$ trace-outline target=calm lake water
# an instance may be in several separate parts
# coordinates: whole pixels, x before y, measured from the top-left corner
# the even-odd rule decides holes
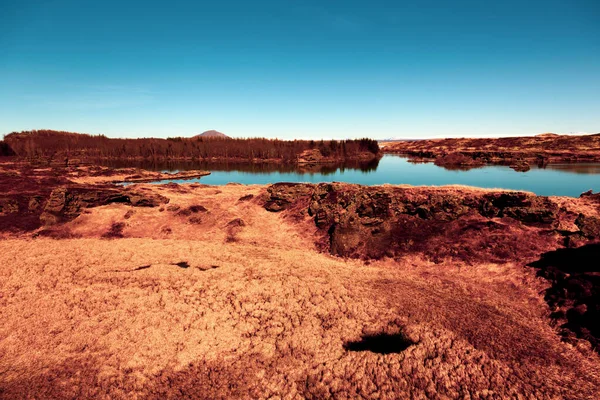
[[[304,182],[315,183],[336,181],[369,185],[394,184],[406,184],[418,186],[443,185],[457,184],[488,188],[499,188],[530,191],[540,195],[559,195],[576,197],[588,190],[600,191],[600,164],[555,164],[540,168],[533,166],[529,172],[517,172],[505,166],[487,166],[466,171],[448,170],[430,163],[411,164],[406,158],[386,154],[379,162],[361,166],[357,165],[342,167],[323,167],[317,171],[298,171],[293,168],[274,165],[206,164],[175,164],[153,168],[169,172],[188,169],[206,169],[211,171],[211,175],[187,181],[177,180],[161,181],[161,183],[172,182],[198,182],[211,185],[222,185],[232,182],[247,184],[269,184],[279,182]]]

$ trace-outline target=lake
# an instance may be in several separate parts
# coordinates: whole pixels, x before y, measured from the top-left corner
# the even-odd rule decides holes
[[[182,163],[165,166],[141,166],[148,169],[171,171],[191,169],[206,169],[211,171],[211,175],[187,181],[177,180],[162,181],[159,183],[174,182],[180,183],[198,182],[211,185],[222,185],[232,182],[247,184],[269,184],[279,182],[302,182],[315,183],[336,181],[369,185],[394,184],[406,184],[418,186],[445,185],[456,184],[488,188],[499,188],[530,191],[540,195],[556,195],[578,197],[581,193],[591,189],[595,192],[600,191],[600,164],[552,164],[542,168],[535,166],[528,172],[517,172],[506,166],[486,166],[465,171],[459,170],[449,170],[430,163],[411,163],[405,158],[393,155],[386,155],[378,162],[362,165],[322,166],[312,171],[299,171],[294,167],[269,164],[258,165],[211,163]]]

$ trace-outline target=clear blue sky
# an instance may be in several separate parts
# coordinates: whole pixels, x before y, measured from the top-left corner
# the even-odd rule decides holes
[[[130,1],[0,0],[0,133],[43,128],[106,134],[112,137],[187,136],[213,128],[233,136],[258,136],[290,138],[489,136],[565,132],[600,132],[600,0],[519,0],[307,1]]]

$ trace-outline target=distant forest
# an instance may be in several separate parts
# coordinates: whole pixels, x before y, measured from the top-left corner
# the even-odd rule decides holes
[[[258,161],[265,160],[293,163],[304,150],[318,149],[323,156],[341,159],[353,159],[367,152],[375,155],[379,153],[378,141],[371,139],[364,139],[333,141],[282,140],[259,138],[238,139],[228,138],[197,137],[187,138],[178,137],[163,139],[154,138],[124,139],[109,138],[103,135],[94,135],[48,130],[12,132],[4,137],[4,143],[0,142],[0,155],[15,155],[32,159],[57,159],[68,158],[91,159],[95,158],[116,159],[174,160],[178,159],[201,160],[213,159]]]

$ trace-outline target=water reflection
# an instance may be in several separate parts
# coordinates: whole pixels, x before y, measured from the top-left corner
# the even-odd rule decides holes
[[[600,174],[600,164],[586,163],[580,164],[552,164],[546,165],[545,169],[549,169],[556,170],[570,173],[581,174]]]
[[[116,167],[139,167],[152,170],[171,171],[195,169],[203,169],[211,171],[211,175],[194,180],[205,184],[222,185],[231,182],[246,184],[269,184],[279,182],[302,182],[315,183],[336,181],[369,185],[394,184],[405,184],[417,186],[462,185],[490,188],[497,188],[528,191],[541,195],[577,196],[590,189],[596,192],[600,191],[600,164],[552,164],[541,167],[533,165],[528,172],[517,172],[507,166],[486,166],[465,170],[448,170],[431,163],[414,163],[405,158],[393,155],[385,155],[382,159],[369,163],[348,163],[337,165],[318,165],[297,167],[292,165],[268,164],[189,162],[147,163],[118,161],[104,164]]]
[[[152,171],[158,171],[169,172],[193,170],[207,170],[211,171],[240,172],[255,174],[290,173],[331,175],[348,170],[358,170],[364,172],[377,171],[380,159],[374,159],[368,162],[360,161],[348,161],[343,163],[331,164],[311,164],[301,165],[270,163],[224,162],[208,162],[204,161],[200,162],[186,161],[166,161],[158,162],[150,160],[98,160],[93,163],[115,168],[139,168]]]

